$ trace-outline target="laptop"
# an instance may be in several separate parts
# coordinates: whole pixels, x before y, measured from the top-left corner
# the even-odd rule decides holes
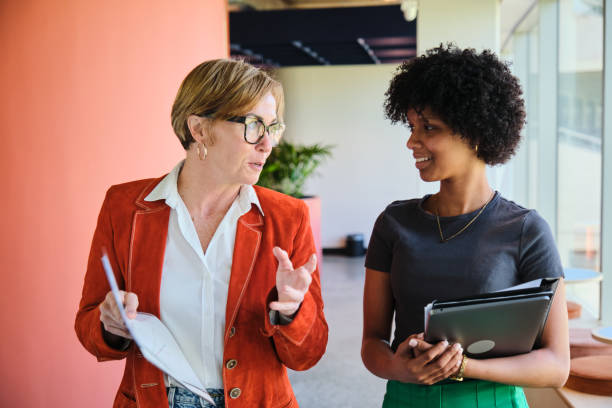
[[[432,343],[446,340],[450,343],[459,342],[467,356],[473,358],[488,358],[515,355],[529,352],[538,345],[559,279],[537,279],[531,287],[506,290],[446,301],[434,301],[425,307],[425,341]]]

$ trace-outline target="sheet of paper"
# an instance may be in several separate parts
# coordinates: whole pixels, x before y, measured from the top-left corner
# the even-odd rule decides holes
[[[128,330],[145,358],[158,368],[169,375],[175,380],[195,394],[201,396],[209,402],[214,404],[213,400],[207,392],[185,357],[169,330],[156,316],[146,313],[138,312],[135,319],[129,319],[126,315],[115,278],[108,258],[105,253],[102,258],[102,263],[114,297],[120,311],[121,316]]]
[[[496,291],[494,292],[501,292],[506,291],[523,289],[540,287],[542,282],[542,279],[536,279],[531,281],[527,282],[514,286]]]

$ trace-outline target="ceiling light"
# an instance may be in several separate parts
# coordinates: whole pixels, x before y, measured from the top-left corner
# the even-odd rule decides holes
[[[401,10],[403,11],[404,17],[406,20],[410,22],[415,20],[417,16],[418,8],[418,1],[416,0],[402,0],[401,5]]]

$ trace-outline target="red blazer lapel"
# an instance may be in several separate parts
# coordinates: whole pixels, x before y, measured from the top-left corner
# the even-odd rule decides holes
[[[264,220],[262,215],[256,205],[252,204],[251,210],[243,216],[239,218],[237,225],[230,280],[226,308],[226,317],[225,334],[224,341],[228,340],[230,328],[233,326],[238,310],[240,304],[253,271],[261,242]]]
[[[128,258],[127,280],[126,285],[129,291],[136,293],[139,298],[139,311],[147,312],[160,317],[160,289],[163,264],[167,238],[170,209],[163,200],[149,202],[143,200],[159,181],[158,180],[143,191],[136,201],[136,205],[141,208],[134,213],[132,221],[131,237]]]

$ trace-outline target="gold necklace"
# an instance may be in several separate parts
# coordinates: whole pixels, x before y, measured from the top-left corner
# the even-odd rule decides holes
[[[438,211],[436,211],[436,219],[439,233],[440,237],[440,242],[443,243],[447,242],[459,235],[467,229],[483,212],[492,199],[495,195],[495,191],[483,206],[473,218],[464,226],[458,231],[454,234],[449,237],[445,238],[442,231],[439,219]]]

